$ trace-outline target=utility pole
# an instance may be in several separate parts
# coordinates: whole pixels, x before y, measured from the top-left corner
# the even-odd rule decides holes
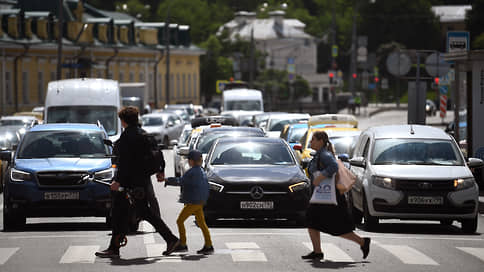
[[[350,65],[349,86],[349,90],[351,93],[354,98],[355,96],[355,80],[353,76],[356,72],[356,64],[357,36],[357,28],[356,24],[357,16],[358,5],[358,1],[355,1],[355,3],[353,11],[352,34],[351,52],[350,61]]]
[[[62,78],[61,71],[62,73],[62,48],[63,28],[63,0],[59,0],[58,3],[58,40],[57,61],[57,80],[61,80]]]
[[[253,86],[254,74],[255,67],[254,62],[254,40],[253,33],[254,31],[252,27],[251,31],[250,46],[250,50],[249,69],[249,85],[252,89]]]
[[[169,16],[170,6],[169,4],[167,11],[165,23],[165,30],[166,30],[165,34],[165,38],[166,58],[166,78],[165,82],[166,84],[165,88],[166,92],[166,105],[170,104],[170,37],[169,20]]]
[[[337,0],[332,0],[332,35],[331,40],[332,44],[332,48],[331,50],[333,51],[335,46],[336,46],[336,34],[335,5],[335,1]],[[336,113],[337,109],[336,93],[334,85],[333,85],[330,80],[331,101],[330,106],[330,112],[332,113]],[[331,70],[332,70],[336,71],[337,67],[336,58],[334,52],[331,53],[332,57]]]

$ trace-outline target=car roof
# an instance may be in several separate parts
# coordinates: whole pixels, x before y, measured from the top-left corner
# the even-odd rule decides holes
[[[433,139],[437,139],[448,140],[452,139],[451,136],[444,132],[442,129],[429,126],[421,125],[387,125],[383,126],[372,127],[365,130],[373,135],[375,139],[390,138],[412,138]]]
[[[175,115],[176,117],[176,114],[174,114],[171,112],[157,112],[155,113],[150,113],[142,115],[142,117],[162,117],[171,116]]]
[[[93,124],[70,123],[69,123],[51,123],[47,124],[40,124],[33,127],[28,131],[34,132],[37,131],[52,131],[71,130],[75,131],[84,130],[89,130],[104,131],[102,127],[98,127],[97,125]]]
[[[0,121],[1,120],[34,120],[38,119],[34,116],[17,115],[15,116],[5,116],[1,117]]]
[[[242,136],[240,137],[226,137],[218,139],[218,143],[235,142],[248,142],[269,143],[276,143],[281,142],[279,143],[284,143],[284,140],[281,138],[258,137],[252,137]]]
[[[229,126],[223,127],[224,126],[221,127],[207,128],[203,130],[203,134],[212,133],[232,132],[249,132],[255,134],[265,135],[265,134],[261,128],[249,127],[239,127]]]
[[[308,128],[308,124],[306,123],[296,123],[294,124],[289,124],[289,127],[292,128]]]

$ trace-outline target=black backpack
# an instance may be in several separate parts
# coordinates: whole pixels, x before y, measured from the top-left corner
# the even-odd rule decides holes
[[[146,173],[150,175],[150,176],[159,172],[164,172],[165,162],[163,154],[162,149],[158,144],[154,136],[149,134],[143,133],[144,137],[145,137],[150,149],[148,153],[144,158],[144,169]]]

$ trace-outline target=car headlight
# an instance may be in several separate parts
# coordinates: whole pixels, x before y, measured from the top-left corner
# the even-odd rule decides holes
[[[308,183],[306,182],[298,182],[298,183],[291,185],[288,187],[290,192],[296,192],[304,189],[308,187]]]
[[[111,181],[114,176],[114,168],[110,168],[105,170],[99,171],[94,173],[94,178],[98,180],[105,181]]]
[[[396,189],[396,182],[394,179],[386,177],[381,177],[375,176],[373,179],[373,184],[380,187],[388,189]]]
[[[426,111],[430,111],[430,106],[428,105],[426,105]]]
[[[208,181],[210,190],[216,191],[218,192],[222,192],[222,191],[224,187],[223,185],[210,181]]]
[[[475,183],[475,179],[472,177],[468,177],[470,178],[465,178],[455,179],[454,182],[454,188],[457,190],[461,190],[473,187]]]
[[[30,180],[32,179],[32,175],[30,173],[13,168],[12,169],[10,175],[11,181],[16,182],[22,182],[26,180]]]

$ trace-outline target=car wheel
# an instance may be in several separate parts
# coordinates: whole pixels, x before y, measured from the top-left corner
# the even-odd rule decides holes
[[[26,222],[26,217],[21,215],[15,215],[17,216],[10,215],[6,212],[4,210],[3,219],[3,230],[6,231],[12,231],[21,229],[25,226]]]
[[[377,227],[379,220],[378,218],[371,215],[370,215],[367,201],[366,196],[364,196],[364,200],[363,207],[364,211],[363,212],[363,225],[366,230],[371,230]]]
[[[452,225],[453,221],[452,219],[442,219],[441,221],[440,219],[440,224],[445,226],[449,226]]]
[[[466,219],[461,221],[462,227],[462,231],[465,233],[471,234],[476,232],[478,223],[478,221],[477,214],[474,218],[470,219]]]

